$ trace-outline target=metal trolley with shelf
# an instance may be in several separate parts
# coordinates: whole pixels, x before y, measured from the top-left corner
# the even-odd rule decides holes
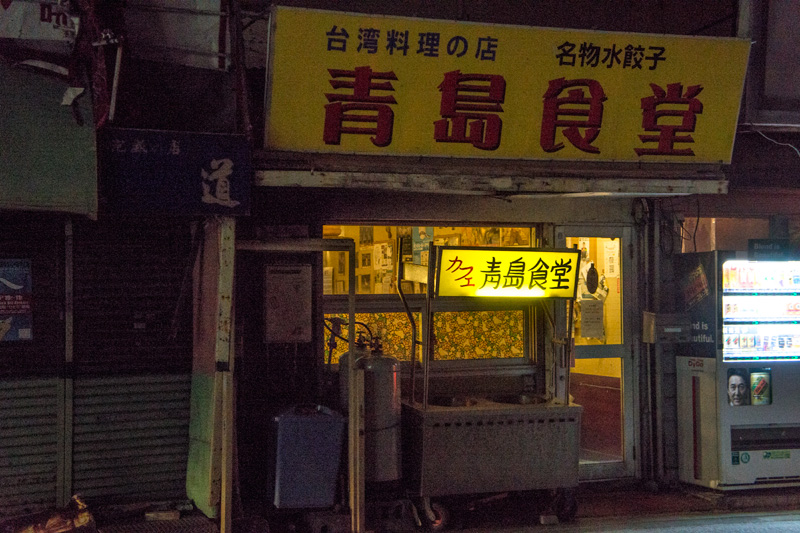
[[[578,275],[579,251],[568,249],[442,247],[430,244],[428,267],[401,261],[398,267],[397,289],[411,324],[413,352],[408,391],[402,401],[403,467],[404,481],[411,495],[420,499],[423,515],[432,531],[443,528],[449,511],[447,502],[453,497],[494,493],[512,493],[534,491],[547,496],[546,507],[564,521],[572,520],[577,509],[574,490],[578,483],[579,444],[582,408],[568,401],[572,310]],[[549,325],[550,349],[534,348],[535,335],[524,335],[531,347],[524,362],[505,369],[486,366],[469,371],[459,379],[444,379],[449,385],[435,385],[443,375],[432,373],[431,365],[435,347],[433,314],[441,309],[455,310],[476,296],[452,296],[442,275],[443,261],[459,260],[475,252],[495,258],[548,258],[559,257],[570,270],[564,274],[570,288],[560,292],[520,291],[527,321],[533,327]],[[422,341],[417,342],[417,325],[403,288],[403,281],[425,284],[425,301],[421,309]],[[526,284],[537,290],[543,279],[527,281],[537,274],[527,272]],[[417,372],[417,345],[422,346],[421,379]],[[566,306],[553,306],[554,295],[567,302]],[[454,383],[467,384],[468,390],[449,388]],[[561,338],[556,334],[557,324],[567,330]]]

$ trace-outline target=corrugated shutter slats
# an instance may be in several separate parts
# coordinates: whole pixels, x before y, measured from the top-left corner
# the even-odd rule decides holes
[[[189,222],[175,219],[114,219],[98,224],[86,223],[76,224],[74,246],[74,349],[72,489],[93,503],[122,503],[184,499],[187,462],[192,350],[191,315],[191,295],[181,304],[183,286],[191,261],[191,235]],[[173,332],[177,313],[180,329]]]
[[[0,381],[0,481],[0,516],[9,516],[42,510],[56,505],[58,461],[58,433],[59,381],[55,379],[22,379]]]
[[[128,373],[188,372],[191,367],[191,341],[190,298],[181,302],[181,290],[190,265],[191,239],[189,224],[184,221],[124,220],[105,223],[101,225],[83,224],[76,226],[75,237],[74,295],[75,303],[74,328],[75,362],[80,372],[96,375],[117,375]],[[179,318],[180,329],[172,331],[176,314]]]
[[[102,502],[157,500],[172,500],[185,498],[185,480],[188,443],[190,374],[77,379],[74,386],[73,489],[87,498]]]

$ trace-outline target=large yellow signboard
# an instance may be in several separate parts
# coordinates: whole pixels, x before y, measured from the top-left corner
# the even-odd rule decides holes
[[[278,7],[273,10],[265,143],[269,149],[314,152],[528,159],[708,163],[730,163],[750,44],[746,39],[694,37],[539,28],[367,15]]]
[[[574,298],[576,294],[580,264],[580,250],[564,250],[521,248],[485,248],[441,247],[438,252],[436,296],[550,298]]]

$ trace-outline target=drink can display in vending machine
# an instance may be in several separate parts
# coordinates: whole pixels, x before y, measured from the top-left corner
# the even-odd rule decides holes
[[[759,370],[750,372],[751,405],[767,405],[771,404],[771,372],[768,370]]]

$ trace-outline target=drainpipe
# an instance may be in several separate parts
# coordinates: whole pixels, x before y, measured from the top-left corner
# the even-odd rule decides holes
[[[71,219],[67,218],[64,227],[64,299],[64,360],[65,370],[63,378],[58,380],[58,396],[59,400],[57,458],[57,487],[56,504],[60,507],[66,506],[71,499],[73,484],[72,476],[73,454],[73,397],[74,375],[73,370],[74,350],[73,331],[74,313],[73,276],[74,262],[73,223]]]
[[[663,354],[663,347],[657,342],[654,346],[655,356],[655,430],[654,435],[655,439],[655,479],[660,482],[664,477],[663,408],[663,368],[661,362]],[[655,314],[661,312],[660,284],[661,274],[661,224],[660,207],[656,200],[653,211],[653,292],[653,306]]]
[[[238,0],[228,0],[229,24],[231,47],[232,68],[234,72],[235,80],[237,108],[240,122],[239,126],[246,137],[249,145],[253,147],[253,127],[250,117],[250,110],[247,81],[245,67],[245,55],[241,19],[241,12]]]
[[[640,383],[645,395],[642,400],[646,410],[640,418],[643,426],[642,432],[642,459],[647,458],[647,469],[646,474],[649,481],[655,480],[654,455],[654,445],[655,439],[653,418],[654,412],[653,384],[652,343],[644,343],[644,352],[639,364],[640,370]],[[651,290],[655,284],[650,282],[650,256],[651,250],[649,234],[650,225],[646,222],[637,226],[637,237],[641,245],[640,250],[639,279],[642,297],[641,302],[643,311],[652,311],[651,304]],[[644,203],[647,201],[641,198],[640,202]],[[643,213],[647,211],[643,209]]]

